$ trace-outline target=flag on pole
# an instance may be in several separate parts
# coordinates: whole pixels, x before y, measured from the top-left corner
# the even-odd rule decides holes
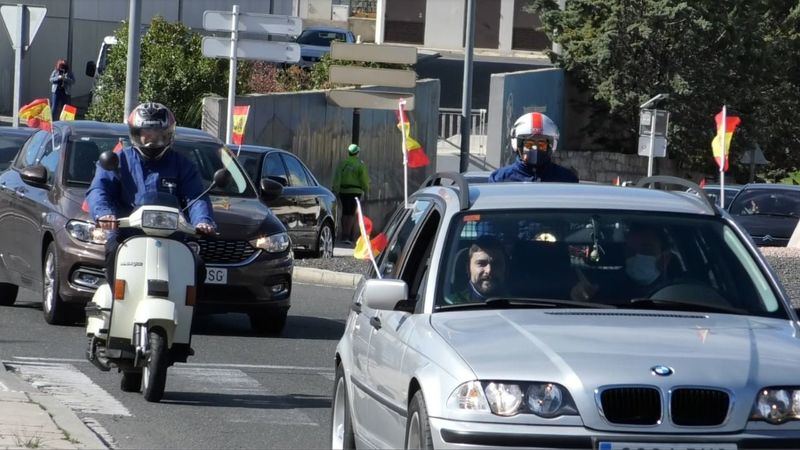
[[[361,246],[366,249],[366,258],[361,259],[369,259],[379,279],[382,278],[375,259],[375,254],[374,256],[372,245],[366,245],[366,242],[369,241],[369,234],[366,229],[364,217],[359,199],[355,197],[356,205],[356,209],[360,233],[359,241],[361,242]],[[356,254],[354,249],[354,256]]]
[[[51,131],[52,127],[52,116],[48,98],[40,98],[40,99],[36,99],[22,107],[19,112],[20,119],[26,119],[28,127],[37,128],[48,131]]]
[[[246,105],[242,106],[235,106],[233,114],[233,122],[232,139],[235,144],[242,146],[246,123],[249,113],[250,105]]]
[[[620,186],[621,182],[620,178],[618,175],[614,180],[614,186]]]
[[[429,159],[425,153],[422,145],[410,136],[410,123],[407,115],[403,109],[394,112],[398,120],[397,128],[405,135],[405,145],[408,157],[408,167],[413,168],[425,167],[430,163]]]
[[[69,105],[64,105],[60,115],[59,120],[66,121],[75,120],[77,109],[75,106]]]
[[[367,259],[370,257],[367,245],[367,239],[369,240],[373,256],[377,257],[385,248],[387,243],[387,239],[384,233],[380,233],[374,238],[369,239],[371,235],[373,226],[372,222],[367,216],[363,216],[364,226],[367,238],[362,235],[360,235],[355,245],[353,254],[356,259]]]
[[[704,188],[706,184],[706,178],[704,177],[700,180],[699,187]]]
[[[723,106],[723,111],[717,114],[715,118],[717,129],[717,134],[712,141],[712,151],[717,163],[723,171],[727,171],[729,167],[729,153],[732,136],[737,126],[741,123],[741,119],[734,113],[726,111]]]

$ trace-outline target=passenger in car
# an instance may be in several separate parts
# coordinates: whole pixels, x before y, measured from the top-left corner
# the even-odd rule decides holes
[[[473,302],[481,302],[491,297],[502,295],[505,291],[504,286],[508,258],[501,242],[492,236],[481,236],[467,249],[462,250],[460,255],[456,257],[455,270],[460,271],[459,265],[464,263],[459,256],[464,254],[468,255],[464,269],[466,270],[466,286],[458,290],[458,285],[451,286],[451,293],[445,296],[445,302],[449,304],[455,304]]]

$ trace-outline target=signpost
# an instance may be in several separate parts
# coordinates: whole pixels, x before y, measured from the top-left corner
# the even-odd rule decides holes
[[[208,31],[222,31],[231,33],[230,38],[204,37],[202,43],[202,54],[207,57],[216,58],[230,58],[228,99],[226,118],[227,122],[225,143],[232,144],[233,116],[236,88],[237,62],[239,58],[262,60],[283,63],[296,63],[300,58],[300,46],[294,43],[239,38],[239,31],[243,32],[262,35],[299,35],[302,31],[302,21],[300,17],[239,12],[239,5],[233,5],[232,11],[205,11],[203,15],[203,28]]]
[[[22,60],[26,51],[32,42],[46,14],[47,9],[43,7],[26,6],[18,3],[18,5],[0,5],[0,13],[12,43],[12,47],[15,51],[13,106],[13,127],[19,127],[19,114],[22,85]]]
[[[647,177],[653,176],[654,157],[666,157],[667,135],[669,114],[666,110],[646,109],[652,104],[661,100],[668,98],[668,94],[659,94],[640,106],[639,140],[638,151],[639,156],[648,156],[648,168]]]

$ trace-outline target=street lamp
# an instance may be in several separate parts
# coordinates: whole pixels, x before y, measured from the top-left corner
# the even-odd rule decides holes
[[[657,115],[655,110],[653,110],[650,119],[650,134],[649,139],[648,162],[648,167],[647,176],[650,177],[653,175],[654,158],[655,133],[656,127],[656,119]],[[669,98],[669,94],[658,94],[640,106],[640,111],[645,109],[658,102]]]

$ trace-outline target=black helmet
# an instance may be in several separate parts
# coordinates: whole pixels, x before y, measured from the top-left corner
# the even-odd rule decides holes
[[[141,155],[146,160],[159,160],[173,143],[176,125],[176,121],[172,112],[162,104],[153,102],[148,102],[139,105],[131,112],[128,118],[129,133],[132,145]]]

